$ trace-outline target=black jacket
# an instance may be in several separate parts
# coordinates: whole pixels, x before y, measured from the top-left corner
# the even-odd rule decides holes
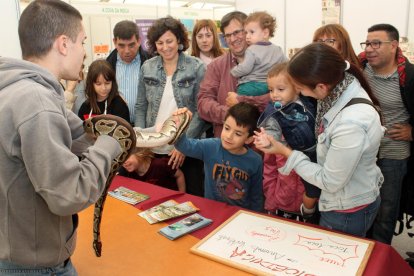
[[[117,49],[114,49],[107,58],[106,60],[110,63],[116,73],[117,52],[118,54]],[[140,56],[141,62],[141,66],[147,59],[151,58],[151,57],[148,52],[145,51],[141,48],[143,47],[139,47],[138,53]]]

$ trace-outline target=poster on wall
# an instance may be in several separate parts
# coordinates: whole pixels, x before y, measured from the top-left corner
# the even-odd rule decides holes
[[[322,0],[322,25],[331,24],[340,24],[340,18],[341,0]]]
[[[257,275],[308,275],[333,275],[337,276],[362,275],[374,246],[374,242],[325,230],[245,211],[239,211],[206,237],[191,248],[191,252]]]
[[[178,19],[182,22],[186,29],[187,30],[189,39],[191,40],[192,34],[193,29],[196,21],[193,19]]]
[[[93,45],[93,60],[101,59],[105,59],[108,57],[109,53],[109,49],[110,49],[108,44],[101,44],[97,45]]]
[[[149,29],[152,25],[155,20],[153,19],[136,19],[135,21],[138,27],[139,32],[139,36],[141,40],[141,46],[146,52],[148,49],[147,38],[147,34]]]

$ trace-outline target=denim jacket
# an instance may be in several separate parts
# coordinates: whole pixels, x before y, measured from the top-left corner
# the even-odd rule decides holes
[[[264,127],[267,132],[270,128],[270,133],[276,135],[275,138],[280,141],[282,133],[288,145],[295,150],[304,151],[308,151],[315,150],[316,141],[314,132],[315,124],[316,105],[314,101],[304,96],[300,96],[301,104],[299,101],[290,103],[278,109],[274,107],[274,103],[269,103],[259,118],[258,123],[259,127]],[[275,120],[271,120],[272,117]]]
[[[193,114],[193,118],[186,133],[188,137],[197,138],[201,136],[205,122],[199,118],[197,111],[197,97],[200,83],[204,76],[205,68],[204,63],[199,59],[180,52],[176,70],[172,77],[173,94],[178,108],[187,107]],[[160,105],[166,82],[166,74],[163,65],[162,56],[155,56],[144,63],[141,68],[138,91],[137,100],[135,106],[135,127],[147,128],[154,126]]]
[[[376,158],[381,139],[384,134],[384,129],[381,125],[378,113],[372,106],[365,104],[356,104],[343,108],[351,99],[356,97],[369,98],[367,94],[358,81],[354,80],[343,93],[333,107],[323,116],[324,132],[318,136],[317,149],[317,157],[318,163],[312,163],[302,152],[294,151],[289,157],[285,166],[278,171],[286,175],[293,169],[306,181],[316,186],[322,190],[319,205],[320,211],[345,210],[371,203],[379,196],[379,189],[383,181],[382,173],[376,163]]]

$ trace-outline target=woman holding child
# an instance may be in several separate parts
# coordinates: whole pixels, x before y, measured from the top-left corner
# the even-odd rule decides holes
[[[380,204],[379,187],[384,179],[376,163],[376,156],[384,131],[380,121],[380,116],[372,104],[378,105],[378,101],[373,95],[360,69],[342,58],[336,50],[322,43],[314,43],[303,48],[292,58],[288,65],[288,72],[303,95],[312,97],[318,100],[318,104],[315,125],[315,133],[317,137],[317,163],[311,162],[305,154],[297,150],[293,150],[274,139],[263,130],[255,135],[255,146],[266,153],[281,154],[288,158],[286,164],[279,171],[284,174],[289,174],[293,169],[306,181],[322,190],[319,202],[319,209],[321,213],[320,225],[328,228],[363,237],[372,224]],[[363,99],[368,102],[349,102],[355,98]]]

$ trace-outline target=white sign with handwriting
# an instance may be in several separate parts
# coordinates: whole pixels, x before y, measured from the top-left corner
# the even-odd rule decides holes
[[[217,229],[194,246],[191,251],[195,253],[255,274],[285,275],[296,276],[325,275],[362,275],[370,254],[374,246],[374,242],[353,237],[278,219],[243,211],[239,211]]]

